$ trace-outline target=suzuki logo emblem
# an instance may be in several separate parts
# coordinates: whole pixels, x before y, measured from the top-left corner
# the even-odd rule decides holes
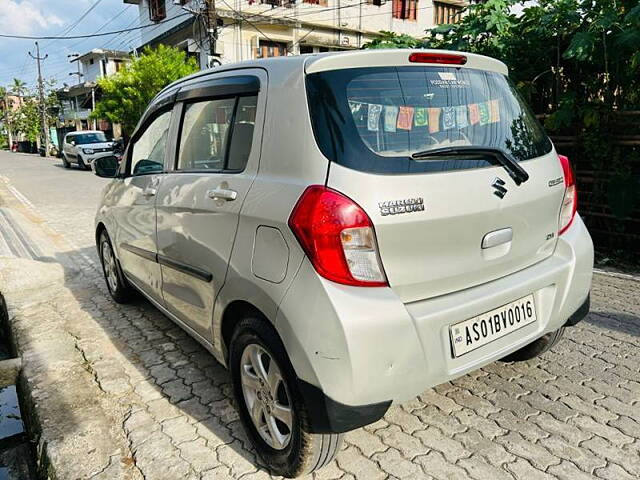
[[[493,193],[501,199],[506,195],[508,190],[505,187],[505,182],[501,179],[497,176],[491,186],[495,189]]]

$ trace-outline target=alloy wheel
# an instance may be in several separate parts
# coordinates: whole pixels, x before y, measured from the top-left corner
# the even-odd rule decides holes
[[[293,411],[291,397],[279,367],[269,352],[257,344],[250,344],[245,347],[241,358],[240,369],[243,395],[247,410],[257,431],[262,439],[272,448],[276,450],[281,450],[287,447],[291,439],[293,424]]]

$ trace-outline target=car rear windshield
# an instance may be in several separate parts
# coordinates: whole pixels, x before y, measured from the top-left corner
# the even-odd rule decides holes
[[[98,143],[107,142],[105,134],[101,132],[97,133],[90,133],[78,134],[73,137],[78,145]]]
[[[549,153],[552,147],[550,140],[506,76],[498,73],[467,68],[423,66],[372,67],[334,70],[307,75],[308,100],[316,140],[323,154],[333,161],[353,169],[377,173],[409,173],[485,167],[492,162],[491,157],[483,158],[477,154],[454,158],[432,157],[413,159],[411,154],[450,147],[464,146],[500,148],[519,162]]]

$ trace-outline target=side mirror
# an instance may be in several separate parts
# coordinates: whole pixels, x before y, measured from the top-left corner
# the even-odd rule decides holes
[[[75,140],[71,140],[70,143],[70,145],[74,146],[76,145],[76,141]]]
[[[112,178],[116,177],[118,171],[119,163],[117,157],[113,156],[105,156],[94,160],[93,165],[94,173],[98,176],[104,178]]]

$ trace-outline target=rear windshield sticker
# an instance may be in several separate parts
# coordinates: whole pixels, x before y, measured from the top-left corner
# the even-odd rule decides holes
[[[382,105],[376,104],[369,104],[368,106],[367,129],[370,131],[379,131],[379,123],[380,117],[382,110]]]
[[[409,106],[399,106],[399,112],[397,122],[397,128],[404,130],[411,130],[413,121],[414,108]]]
[[[439,79],[433,79],[429,80],[430,84],[437,87],[446,89],[451,88],[466,88],[470,86],[470,81],[466,80],[457,79],[454,73],[450,72],[438,72]]]
[[[395,132],[396,130],[397,119],[399,110],[399,107],[395,106],[385,106],[384,119],[384,131],[389,132]]]
[[[455,81],[456,79],[455,74],[452,72],[438,72],[438,76],[439,76],[441,80],[451,81]]]

